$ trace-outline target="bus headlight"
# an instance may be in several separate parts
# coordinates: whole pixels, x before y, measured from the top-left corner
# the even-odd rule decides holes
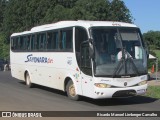
[[[148,83],[147,82],[146,80],[141,82],[138,84],[140,86]]]
[[[99,88],[110,88],[112,86],[107,84],[101,83],[95,83],[94,85]]]

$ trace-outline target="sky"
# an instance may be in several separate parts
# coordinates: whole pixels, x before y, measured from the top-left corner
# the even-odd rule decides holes
[[[135,20],[134,19],[134,24],[138,26],[141,30],[142,33],[145,33],[151,30],[156,31],[160,31],[160,0],[123,0],[125,4],[130,11],[132,15]]]

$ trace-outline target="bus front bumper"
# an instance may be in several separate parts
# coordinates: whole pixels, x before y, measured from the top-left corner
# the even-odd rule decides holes
[[[95,87],[95,89],[93,97],[95,99],[111,98],[118,98],[129,97],[138,95],[142,95],[146,93],[147,89],[148,84],[147,86],[147,84],[144,85],[131,87],[121,88],[99,88]]]

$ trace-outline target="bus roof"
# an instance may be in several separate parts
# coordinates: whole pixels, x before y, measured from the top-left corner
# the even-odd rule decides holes
[[[39,26],[33,27],[30,31],[26,31],[18,33],[14,33],[10,36],[15,36],[28,34],[38,32],[49,30],[62,28],[76,26],[81,26],[85,28],[100,26],[115,26],[130,27],[137,27],[136,25],[128,23],[123,22],[109,21],[89,21],[83,20],[79,20],[77,21],[62,21],[50,24],[47,24]]]

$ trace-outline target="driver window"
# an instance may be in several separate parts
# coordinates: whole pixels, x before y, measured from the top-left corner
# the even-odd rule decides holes
[[[75,27],[75,43],[76,57],[79,68],[81,68],[81,70],[82,70],[84,74],[89,75],[93,74],[92,73],[91,64],[91,60],[89,56],[89,45],[87,44],[83,44],[82,46],[82,42],[86,41],[87,40],[88,40],[87,30],[86,32],[85,28],[81,27]]]
[[[75,27],[75,43],[76,57],[78,65],[80,66],[80,50],[81,44],[82,42],[87,40],[88,38],[87,33],[85,29],[81,27]]]
[[[83,44],[81,47],[81,70],[87,75],[92,75],[91,62],[91,60],[89,54],[89,47],[88,42],[87,44]]]

